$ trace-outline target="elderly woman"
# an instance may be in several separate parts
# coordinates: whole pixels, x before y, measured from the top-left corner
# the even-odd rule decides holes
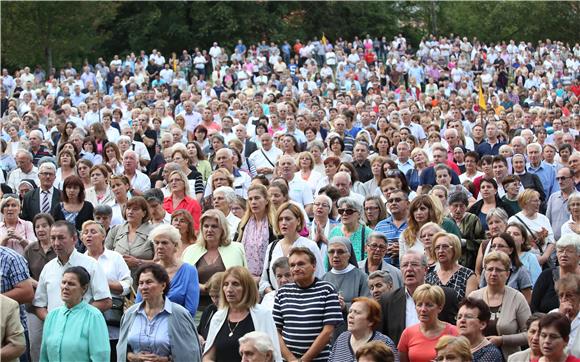
[[[537,360],[542,356],[539,340],[540,333],[539,322],[546,315],[543,313],[533,313],[528,319],[526,323],[527,339],[528,344],[529,348],[520,352],[517,352],[509,356],[507,361],[510,362],[523,362],[521,361],[529,362]]]
[[[197,200],[190,197],[189,194],[189,184],[187,178],[183,172],[179,171],[172,171],[169,175],[168,181],[171,194],[164,199],[163,206],[166,211],[171,214],[176,210],[183,209],[189,212],[192,216],[194,220],[194,227],[196,231],[199,230],[199,220],[201,216],[201,207]]]
[[[111,224],[112,226],[123,224],[125,221],[124,217],[122,216],[123,210],[126,206],[128,199],[129,191],[131,187],[129,179],[123,175],[112,175],[109,181],[114,200],[108,203],[112,210],[112,215]]]
[[[117,225],[110,230],[105,241],[106,248],[120,253],[135,277],[136,269],[143,264],[151,261],[154,256],[154,251],[153,246],[148,239],[152,227],[149,223],[150,215],[150,210],[147,202],[142,196],[136,196],[127,201],[126,205],[122,212],[125,220],[123,224]],[[138,279],[134,278],[135,283]]]
[[[124,312],[124,306],[125,298],[131,291],[132,280],[129,268],[123,259],[122,255],[112,250],[105,249],[104,244],[106,234],[104,228],[97,222],[90,220],[82,224],[81,238],[87,250],[86,254],[96,260],[106,275],[113,302],[112,308],[104,313],[105,319],[108,329],[111,348],[113,351],[119,336],[119,329],[121,318]]]
[[[448,323],[439,320],[438,315],[442,310],[445,303],[445,295],[441,287],[424,284],[417,288],[413,294],[413,298],[419,322],[419,323],[409,326],[403,331],[398,346],[400,357],[402,362],[416,361],[421,362],[431,362],[435,357],[435,347],[438,341],[442,336],[447,335],[457,336],[458,332],[456,327]]]
[[[212,318],[208,335],[204,350],[203,361],[242,361],[239,352],[239,338],[252,331],[257,331],[266,333],[274,345],[274,357],[275,361],[282,361],[277,330],[270,310],[258,304],[259,296],[255,281],[245,267],[234,267],[227,269],[222,277],[220,296],[220,308]]]
[[[240,218],[236,217],[231,211],[231,207],[236,201],[237,196],[234,189],[228,186],[221,186],[213,190],[213,197],[212,199],[214,208],[218,209],[225,215],[228,222],[229,231],[230,235],[234,235],[238,229]]]
[[[508,215],[502,208],[496,208],[489,211],[487,217],[487,222],[489,229],[485,234],[490,237],[490,239],[506,231]],[[490,240],[486,240],[480,244],[476,261],[476,267],[474,271],[478,276],[482,276],[483,263],[483,259],[486,254],[490,251]]]
[[[462,254],[460,260],[460,264],[474,271],[476,262],[477,254],[480,244],[485,238],[484,230],[478,217],[466,211],[468,206],[468,197],[462,192],[451,193],[448,201],[451,217],[455,222],[461,231],[462,249]]]
[[[120,338],[117,347],[117,361],[186,361],[197,362],[201,361],[200,347],[194,321],[189,312],[179,304],[171,302],[167,297],[170,287],[170,279],[163,267],[157,264],[147,264],[139,268],[136,275],[138,279],[139,291],[144,301],[136,303],[126,311],[121,322]]]
[[[429,222],[420,227],[418,235],[420,240],[423,245],[424,249],[424,253],[427,259],[427,263],[429,267],[434,267],[437,261],[434,257],[432,240],[435,235],[441,232],[445,232],[446,231],[437,224],[438,223],[433,222]]]
[[[539,326],[539,341],[542,357],[536,361],[543,362],[556,362],[560,361],[571,362],[578,362],[580,359],[568,353],[565,349],[570,338],[570,322],[566,316],[560,313],[550,313],[540,319]]]
[[[580,236],[573,234],[567,234],[562,236],[556,245],[556,253],[558,261],[558,267],[551,269],[544,270],[540,275],[533,289],[532,295],[531,306],[532,310],[537,312],[547,313],[559,307],[559,302],[555,288],[555,284],[559,279],[572,274],[580,275]]]
[[[456,337],[452,336],[444,336],[440,338],[435,347],[436,353],[436,357],[433,361],[443,361],[466,362],[476,361],[473,358],[469,342],[465,337],[460,336]]]
[[[243,361],[254,361],[273,362],[275,361],[274,356],[275,350],[274,345],[270,337],[265,333],[257,331],[253,331],[246,334],[238,340],[239,344],[239,354]]]
[[[19,216],[21,209],[20,200],[16,194],[4,194],[0,203],[0,212],[2,215],[4,220],[0,224],[0,245],[10,248],[22,255],[29,243],[37,240],[33,228],[33,224],[29,221],[21,219]]]
[[[348,311],[354,298],[362,296],[370,296],[367,283],[368,276],[356,266],[349,263],[352,247],[350,240],[344,237],[337,236],[330,239],[327,250],[329,262],[331,267],[330,271],[325,274],[321,279],[332,283],[339,294],[339,298],[343,311]]]
[[[338,200],[338,212],[341,216],[341,225],[333,229],[330,234],[330,237],[341,236],[347,237],[351,242],[355,255],[354,255],[357,261],[363,260],[366,256],[364,248],[368,239],[373,230],[365,225],[361,222],[362,206],[355,198],[349,197],[344,197]]]
[[[196,233],[194,229],[194,222],[192,216],[185,210],[175,210],[171,216],[171,225],[175,227],[180,233],[181,237],[181,242],[177,252],[178,258],[181,259],[184,251],[188,246],[193,245],[196,241]]]
[[[358,267],[368,275],[370,275],[377,271],[386,271],[391,275],[393,282],[393,288],[397,289],[403,285],[401,270],[387,263],[384,259],[387,251],[388,241],[386,237],[383,233],[374,232],[369,235],[369,237],[365,247],[368,257],[359,262],[358,263]]]
[[[567,203],[567,207],[570,217],[561,227],[561,236],[569,233],[573,233],[580,236],[580,194],[574,193],[569,196]]]
[[[468,297],[482,300],[489,306],[491,313],[491,318],[484,332],[489,341],[501,349],[505,360],[511,354],[519,351],[521,345],[525,344],[526,340],[525,324],[531,313],[527,302],[524,296],[516,290],[506,285],[508,280],[511,262],[508,256],[502,252],[492,251],[484,257],[484,273],[487,284],[487,286],[473,292]]]
[[[554,235],[550,220],[544,215],[539,213],[540,205],[540,195],[537,191],[530,189],[525,189],[518,197],[518,203],[522,209],[522,211],[509,218],[508,223],[517,222],[525,226],[531,236],[531,241],[532,251],[537,255],[540,265],[552,266],[553,262],[551,256],[554,250],[554,244],[555,242]]]
[[[313,191],[321,178],[322,180],[323,175],[317,171],[314,170],[315,165],[315,161],[314,157],[309,151],[299,153],[297,164],[299,170],[297,174],[300,178],[302,180],[308,183]]]
[[[505,253],[510,259],[511,263],[507,285],[517,290],[523,294],[529,304],[530,303],[532,291],[532,283],[530,273],[524,268],[522,268],[522,264],[517,253],[515,241],[513,239],[508,233],[504,232],[490,239],[490,250],[500,251]],[[485,278],[481,278],[479,286],[483,288],[486,284]]]
[[[49,214],[42,213],[35,216],[32,222],[37,240],[29,244],[24,251],[24,256],[28,263],[31,278],[33,279],[33,284],[35,288],[42,270],[48,262],[56,257],[56,253],[54,252],[50,238],[50,229],[54,222],[53,217]]]
[[[466,298],[460,304],[456,325],[461,336],[466,337],[469,342],[471,350],[473,354],[473,361],[482,362],[490,362],[503,360],[503,356],[500,350],[483,335],[483,331],[487,328],[491,315],[488,305],[483,300],[471,298]]]
[[[226,219],[222,212],[218,210],[208,210],[202,216],[200,220],[201,227],[197,242],[185,249],[182,258],[184,262],[193,265],[197,268],[201,292],[199,305],[204,308],[210,304],[210,298],[205,284],[213,274],[224,271],[229,268],[235,266],[247,266],[244,248],[240,243],[231,241],[229,230]]]
[[[414,168],[408,171],[405,175],[408,181],[410,187],[413,191],[417,191],[421,185],[421,179],[420,179],[422,171],[428,167],[429,167],[429,158],[427,154],[424,150],[419,148],[414,148],[411,153],[411,159],[414,163]]]
[[[89,272],[81,266],[73,266],[65,270],[60,284],[61,290],[61,295],[64,305],[51,311],[47,316],[44,322],[43,334],[40,357],[40,361],[46,362],[55,361],[108,361],[110,357],[109,337],[104,317],[100,310],[83,300],[83,296],[89,288],[90,278]]]
[[[472,270],[460,265],[458,261],[461,255],[461,243],[458,237],[452,234],[442,232],[433,236],[432,241],[432,258],[437,261],[434,267],[428,271],[425,279],[428,284],[451,288],[456,291],[459,300],[461,300],[467,295],[477,288],[478,282],[476,275]]]
[[[322,255],[326,254],[328,239],[330,236],[330,232],[340,223],[331,217],[333,204],[331,198],[325,194],[320,194],[314,199],[313,208],[314,219],[311,223],[309,230],[309,238],[316,242],[321,251]]]
[[[95,206],[99,204],[108,204],[114,201],[114,196],[110,187],[107,182],[109,178],[109,169],[105,165],[101,164],[100,165],[96,165],[91,168],[89,173],[92,187],[86,189],[86,200],[91,203]]]
[[[306,247],[315,255],[316,261],[316,269],[315,273],[316,277],[321,278],[324,274],[324,268],[323,259],[318,245],[313,241],[307,238],[300,236],[299,232],[304,229],[305,223],[305,218],[304,213],[300,207],[291,202],[286,202],[279,207],[276,216],[276,222],[274,232],[282,238],[271,243],[267,247],[265,260],[260,281],[260,290],[266,293],[279,288],[274,274],[272,270],[272,264],[279,258],[283,256],[288,257],[291,249],[295,247]]]
[[[258,282],[261,277],[267,246],[277,239],[274,229],[276,222],[276,212],[271,201],[268,198],[267,187],[259,185],[251,185],[248,190],[248,207],[240,222],[233,239],[239,242],[244,246],[248,264],[248,268],[254,279]]]
[[[219,187],[223,186],[234,187],[234,177],[227,169],[223,168],[219,168],[213,172],[210,178],[211,188],[213,191]],[[208,196],[210,197],[205,197],[203,201],[203,210],[207,210],[213,208],[213,195]]]
[[[81,179],[77,175],[73,175],[66,178],[63,183],[62,202],[60,203],[60,207],[57,207],[54,214],[55,221],[61,220],[65,220],[74,225],[77,231],[80,231],[84,222],[93,219],[94,205],[85,199],[85,190]]]
[[[395,356],[395,361],[399,361],[398,352],[394,343],[390,338],[377,331],[380,324],[381,316],[381,311],[379,303],[372,299],[365,297],[354,298],[348,314],[348,330],[339,335],[334,344],[328,362],[354,361],[356,353],[367,343],[373,341],[379,341],[385,344],[391,349]]]
[[[515,251],[522,265],[529,273],[531,278],[532,288],[535,284],[542,270],[537,258],[530,250],[529,237],[525,226],[519,223],[510,223],[505,232],[510,235],[514,241],[515,245]]]
[[[365,225],[374,230],[377,224],[381,221],[387,218],[387,210],[385,204],[379,196],[371,195],[367,196],[363,204],[364,213],[363,218]]]

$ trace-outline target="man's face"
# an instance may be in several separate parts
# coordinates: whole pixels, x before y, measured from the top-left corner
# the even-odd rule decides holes
[[[110,227],[111,222],[112,218],[112,215],[96,214],[94,216],[94,220],[98,223],[102,225],[105,230],[108,230]]]
[[[260,137],[262,145],[265,150],[270,150],[272,146],[272,136],[267,133],[265,133]]]
[[[368,279],[367,283],[372,296],[376,301],[379,301],[382,294],[389,292],[392,288],[392,284],[388,284],[380,277],[376,277],[372,279]]]
[[[285,157],[281,159],[280,158],[279,164],[281,175],[288,180],[292,178],[294,175],[296,165],[295,163],[291,157]]]
[[[68,258],[73,251],[76,240],[75,241],[75,236],[69,234],[68,230],[66,226],[53,226],[51,229],[51,233],[50,237],[52,246],[56,254],[60,258]]]
[[[458,138],[456,134],[452,132],[446,132],[445,135],[445,139],[450,147],[452,148],[458,145]]]
[[[229,131],[230,130],[231,130],[233,126],[233,122],[231,118],[228,117],[224,117],[222,120],[222,128]]]
[[[348,178],[343,175],[336,174],[334,178],[334,186],[339,190],[340,194],[340,195],[344,197],[349,195],[350,194],[351,182],[349,182]]]
[[[403,276],[403,281],[405,286],[410,287],[416,287],[424,283],[427,268],[422,263],[421,256],[414,254],[407,254],[403,256],[401,263],[401,269]]]
[[[409,208],[409,202],[403,193],[399,192],[391,192],[387,200],[387,204],[389,211],[393,214],[406,214]]]
[[[225,168],[229,170],[233,170],[233,160],[230,156],[227,150],[223,149],[219,150],[216,154],[216,164],[217,164],[219,168]]]
[[[36,148],[40,146],[42,141],[38,136],[36,133],[32,132],[32,133],[29,137],[30,145],[32,148]]]
[[[405,142],[400,142],[397,146],[397,153],[400,159],[407,160],[410,155],[410,149],[409,145]]]
[[[557,180],[561,190],[570,190],[575,187],[575,183],[574,178],[573,178],[569,169],[567,168],[563,168],[558,171],[557,176]]]
[[[243,142],[245,141],[247,137],[247,133],[245,129],[245,128],[238,126],[235,131],[236,136],[239,140]]]
[[[495,138],[497,135],[497,126],[494,124],[491,123],[487,125],[486,130],[486,134],[488,138]]]
[[[541,162],[542,160],[542,156],[540,151],[535,147],[530,147],[528,150],[528,155],[530,163],[535,164],[537,164]]]
[[[204,121],[208,122],[212,121],[212,114],[211,110],[207,109],[204,109],[203,113],[203,117]]]
[[[506,165],[502,162],[494,162],[493,165],[493,171],[494,177],[500,179],[506,176],[507,174],[507,169]]]
[[[241,343],[239,347],[239,351],[241,358],[241,362],[269,362],[272,358],[271,352],[263,353],[258,350],[255,346],[253,342],[247,342],[245,343]]]
[[[123,156],[123,166],[125,170],[133,171],[136,170],[138,164],[138,160],[135,154],[134,153],[130,153]]]
[[[358,162],[364,162],[368,157],[368,149],[364,145],[358,144],[357,144],[354,149],[354,159]]]
[[[513,141],[512,147],[514,151],[514,154],[525,154],[525,147],[521,141],[515,141],[514,143]]]
[[[49,168],[45,167],[39,171],[39,173],[40,185],[43,190],[49,190],[53,185],[56,175],[55,171]]]
[[[19,168],[26,173],[31,171],[33,165],[32,161],[27,155],[19,153],[16,157],[16,163]]]
[[[346,123],[345,121],[341,119],[337,119],[334,123],[336,131],[341,134],[345,131],[346,127]]]
[[[290,269],[293,280],[300,286],[306,286],[311,284],[314,278],[315,266],[311,261],[308,255],[301,253],[297,253],[290,256],[289,261]]]
[[[447,157],[446,153],[444,151],[440,150],[434,150],[433,153],[434,164],[446,163]]]

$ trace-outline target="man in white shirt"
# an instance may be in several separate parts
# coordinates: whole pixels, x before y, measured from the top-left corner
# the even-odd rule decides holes
[[[278,165],[280,176],[288,182],[289,186],[289,196],[292,201],[304,206],[304,209],[309,217],[311,217],[313,213],[313,191],[310,185],[302,179],[296,171],[296,160],[291,156],[287,155],[283,155],[279,158]]]
[[[104,272],[97,262],[92,258],[80,253],[74,248],[77,240],[77,234],[74,225],[62,220],[55,222],[51,229],[51,243],[57,257],[46,264],[41,273],[33,302],[32,303],[35,308],[35,313],[40,320],[45,320],[47,313],[65,304],[61,297],[61,283],[63,272],[70,267],[77,266],[83,266],[91,275],[89,288],[82,298],[103,312],[111,308],[112,304],[111,296],[107,279]]]
[[[333,184],[339,191],[341,197],[352,197],[362,205],[364,204],[365,198],[364,196],[353,191],[352,190],[352,182],[350,174],[346,172],[342,171],[336,173],[333,179]]]
[[[124,175],[127,176],[131,183],[131,187],[141,193],[145,192],[151,188],[151,182],[148,176],[137,169],[139,157],[136,151],[130,150],[126,150],[123,155],[123,161]]]
[[[99,109],[99,104],[97,100],[93,98],[93,100],[89,102],[89,105],[90,109],[86,114],[85,112],[84,121],[85,125],[88,127],[94,123],[101,122],[101,119]]]
[[[272,137],[269,133],[265,133],[261,135],[260,139],[262,147],[256,151],[251,154],[249,158],[254,164],[258,173],[259,174],[263,174],[270,178],[272,177],[276,163],[280,157],[284,153],[273,145],[273,141]]]
[[[16,152],[15,160],[18,167],[10,172],[7,183],[16,193],[18,185],[22,179],[30,179],[34,180],[37,184],[39,183],[38,170],[33,163],[33,157],[32,153],[27,150],[22,149]]]
[[[129,126],[122,127],[122,135],[126,136],[130,138],[132,144],[131,148],[138,154],[139,160],[139,164],[144,167],[148,165],[151,160],[151,158],[146,146],[143,142],[137,141],[134,140],[134,133],[133,128]],[[139,122],[136,118],[133,122]]]
[[[187,131],[193,132],[197,126],[201,123],[202,117],[200,113],[194,111],[194,103],[191,101],[185,101],[183,104],[184,110],[180,113],[185,119],[185,127]]]
[[[234,155],[232,150],[227,148],[222,148],[217,151],[215,157],[215,162],[218,168],[226,168],[234,177],[234,189],[236,194],[244,198],[247,198],[247,193],[251,183],[251,178],[246,172],[241,172],[238,168],[234,167],[233,161]],[[212,181],[212,174],[207,181],[204,197],[208,197],[213,194]]]

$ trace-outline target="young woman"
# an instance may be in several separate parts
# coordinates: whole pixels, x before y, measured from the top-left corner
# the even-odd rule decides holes
[[[59,153],[57,157],[58,162],[57,163],[59,167],[58,168],[56,173],[56,177],[54,183],[54,187],[58,188],[59,190],[63,190],[63,184],[65,179],[70,176],[76,174],[75,171],[76,160],[74,154],[66,149],[62,149]]]

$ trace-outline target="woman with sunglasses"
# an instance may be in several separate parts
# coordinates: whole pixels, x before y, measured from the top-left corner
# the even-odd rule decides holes
[[[338,236],[346,237],[351,241],[354,251],[354,255],[357,261],[363,260],[366,256],[364,248],[373,230],[361,222],[362,206],[356,199],[349,197],[344,197],[338,200],[338,212],[341,217],[341,224],[333,229],[330,234],[330,238]]]

